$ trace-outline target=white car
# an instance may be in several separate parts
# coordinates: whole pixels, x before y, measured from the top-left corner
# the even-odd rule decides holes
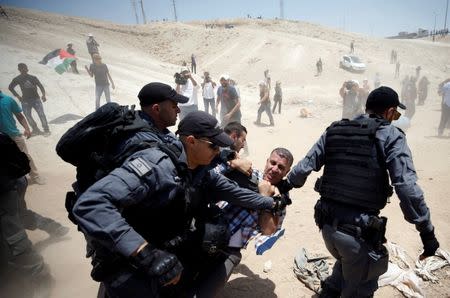
[[[363,72],[367,69],[366,68],[365,62],[364,64],[359,57],[351,55],[344,55],[341,60],[340,63],[340,67],[350,71],[359,72]]]

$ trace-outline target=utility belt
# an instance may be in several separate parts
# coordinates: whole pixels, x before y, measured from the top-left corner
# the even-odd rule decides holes
[[[315,215],[314,215],[317,226],[322,229],[325,224],[332,226],[336,230],[351,236],[362,239],[366,242],[370,244],[376,249],[382,249],[383,243],[386,243],[385,235],[386,231],[387,218],[382,216],[380,217],[376,215],[368,215],[368,221],[364,223],[358,224],[344,222],[338,218],[328,213],[322,208],[320,199],[315,207]]]
[[[201,231],[187,231],[181,235],[175,237],[161,244],[159,248],[176,255],[182,263],[185,261],[190,262],[207,257],[218,257],[222,255],[227,247],[230,238],[230,234],[228,230],[228,226],[223,217],[219,216],[218,217],[209,219],[207,222],[203,223]],[[99,282],[107,280],[110,277],[123,270],[136,270],[125,257],[112,253],[106,253],[107,256],[99,256],[94,250],[92,254],[92,259],[91,263],[93,267],[91,273],[92,279]]]

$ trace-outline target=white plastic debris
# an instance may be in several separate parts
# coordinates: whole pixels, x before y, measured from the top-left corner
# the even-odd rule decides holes
[[[263,272],[267,273],[271,271],[272,267],[272,262],[273,261],[269,260],[265,262],[264,265]]]

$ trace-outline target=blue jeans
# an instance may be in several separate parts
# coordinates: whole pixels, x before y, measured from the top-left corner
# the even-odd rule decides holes
[[[261,116],[263,112],[266,112],[269,118],[270,124],[273,125],[274,123],[270,105],[270,101],[266,101],[266,102],[261,103],[259,108],[258,111],[257,118],[256,122],[259,123],[261,122]]]
[[[42,101],[38,98],[37,99],[25,100],[21,102],[23,111],[25,116],[33,131],[38,131],[39,129],[37,125],[32,116],[32,109],[34,108],[37,113],[40,120],[43,128],[45,132],[49,132],[49,128],[45,113],[44,112]]]
[[[95,109],[98,109],[100,106],[100,98],[103,92],[104,92],[106,100],[107,103],[111,102],[110,95],[109,85],[96,85],[95,90],[96,96]]]

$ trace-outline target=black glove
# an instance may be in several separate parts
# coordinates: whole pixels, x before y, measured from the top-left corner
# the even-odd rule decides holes
[[[284,194],[288,192],[294,187],[287,179],[284,179],[280,181],[276,186],[281,194]]]
[[[423,257],[433,256],[438,248],[439,248],[439,243],[435,236],[434,229],[430,232],[421,232],[420,235],[423,244],[424,250],[422,254]]]
[[[155,248],[150,245],[148,245],[139,252],[136,256],[132,258],[132,262],[137,268],[141,270],[145,273],[152,278],[157,278],[161,286],[169,282],[181,273],[183,269],[182,265],[179,261],[176,256],[168,252],[161,250]]]
[[[275,204],[272,210],[272,211],[277,212],[281,211],[287,207],[285,206],[291,205],[292,203],[291,198],[290,200],[289,196],[281,194],[281,195],[273,197]]]

